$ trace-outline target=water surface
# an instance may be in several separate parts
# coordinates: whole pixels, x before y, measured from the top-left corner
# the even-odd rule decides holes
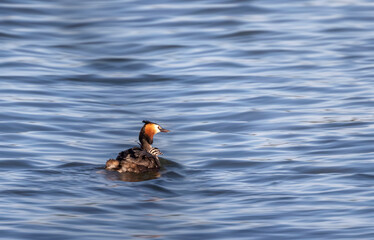
[[[374,144],[373,106],[374,4],[367,0],[325,1],[317,0],[295,1],[272,0],[258,1],[215,0],[193,1],[132,1],[128,0],[88,1],[5,0],[0,3],[0,171],[0,234],[5,239],[258,239],[372,239],[374,234],[373,214]],[[154,145],[164,153],[162,173],[151,180],[129,178],[103,169],[106,159],[115,157],[118,152],[135,145],[143,118],[157,122],[173,132],[156,136]]]

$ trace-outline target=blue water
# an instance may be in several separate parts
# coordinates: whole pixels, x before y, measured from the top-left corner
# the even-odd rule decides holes
[[[374,239],[374,72],[374,2],[369,0],[308,0],[302,1],[268,0],[261,1],[215,0],[191,1],[95,0],[1,0],[0,8],[0,239],[158,239],[162,240],[239,239],[271,240],[276,239]],[[143,118],[157,122],[172,132],[156,135],[154,146],[162,151],[164,168],[159,175],[131,177],[104,170],[105,161],[125,149],[135,146]]]

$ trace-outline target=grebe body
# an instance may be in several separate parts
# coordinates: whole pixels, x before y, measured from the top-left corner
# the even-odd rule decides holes
[[[106,163],[106,170],[114,170],[120,172],[124,172],[141,173],[154,171],[158,171],[161,167],[161,165],[158,156],[162,154],[158,148],[152,147],[153,141],[153,136],[160,132],[169,132],[169,130],[163,128],[159,125],[155,123],[148,121],[143,121],[144,125],[141,130],[139,134],[140,147],[134,147],[126,150],[119,153],[116,159],[109,159]]]

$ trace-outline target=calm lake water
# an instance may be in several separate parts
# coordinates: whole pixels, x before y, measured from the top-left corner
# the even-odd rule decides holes
[[[307,0],[303,1],[271,0],[258,1],[218,0],[147,1],[143,0],[59,0],[2,0],[0,4],[0,193],[0,239],[68,239],[75,240],[110,239],[155,239],[159,240],[242,239],[270,240],[277,239],[374,239],[374,233],[374,2],[369,0]],[[143,118],[154,121],[173,132],[156,136],[154,145],[162,151],[164,168],[158,178],[133,178],[103,170],[105,161],[124,149],[135,146]]]

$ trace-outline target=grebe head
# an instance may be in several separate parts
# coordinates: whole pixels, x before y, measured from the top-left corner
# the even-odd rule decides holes
[[[148,145],[151,145],[153,142],[153,136],[158,133],[161,132],[170,132],[169,130],[162,128],[159,124],[145,120],[143,120],[144,125],[141,130],[139,136],[139,140],[142,146],[142,148],[148,148]]]
[[[169,130],[162,128],[159,124],[145,120],[143,120],[143,123],[145,123],[143,127],[147,135],[152,136],[160,132],[170,132]]]

